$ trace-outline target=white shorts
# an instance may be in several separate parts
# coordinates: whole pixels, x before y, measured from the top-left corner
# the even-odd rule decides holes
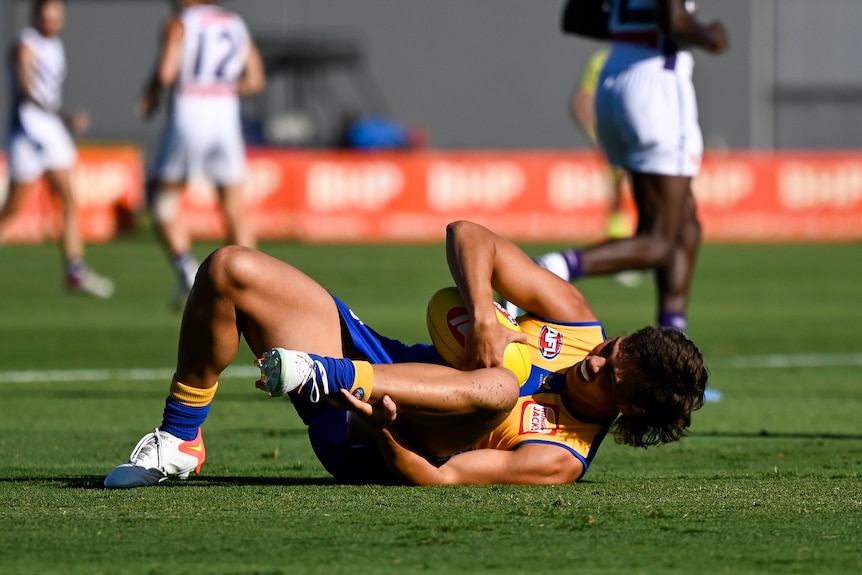
[[[13,118],[7,143],[8,157],[8,168],[11,181],[15,183],[29,183],[42,176],[46,171],[70,169],[76,164],[77,152],[73,141],[61,118],[56,114],[46,111],[31,103],[22,103]]]
[[[692,80],[693,60],[691,53],[681,52],[667,56],[658,54],[653,50],[625,44],[615,44],[602,73],[596,97],[597,136],[610,164],[641,173],[693,177],[699,172],[703,153],[703,138],[698,122],[697,104]]]
[[[155,169],[157,179],[164,182],[184,183],[204,178],[218,185],[233,185],[241,182],[245,176],[246,158],[237,102],[228,98],[199,97],[178,99],[163,133]]]

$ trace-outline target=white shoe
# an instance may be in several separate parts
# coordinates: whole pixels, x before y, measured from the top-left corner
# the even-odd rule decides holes
[[[320,362],[316,362],[307,354],[300,351],[288,350],[281,348],[274,348],[267,351],[255,362],[261,373],[261,377],[256,384],[258,388],[268,392],[271,397],[278,397],[298,389],[307,384],[311,383],[310,399],[313,404],[319,402],[321,395],[329,395],[333,392],[330,388],[327,375]],[[319,378],[315,365],[319,366]]]
[[[81,272],[76,274],[67,276],[67,286],[70,291],[89,295],[100,298],[108,298],[112,296],[115,290],[113,281],[108,278],[98,274],[89,268],[85,267]]]
[[[105,479],[103,484],[108,488],[126,488],[154,486],[171,477],[186,479],[192,471],[199,473],[206,457],[206,453],[200,430],[194,440],[187,441],[156,428],[154,432],[146,435],[140,440],[130,456],[129,462],[115,467]]]

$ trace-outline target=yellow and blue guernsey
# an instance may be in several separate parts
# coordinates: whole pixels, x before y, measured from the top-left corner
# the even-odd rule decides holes
[[[473,447],[480,448],[511,450],[530,443],[555,445],[567,450],[582,462],[584,474],[614,420],[596,421],[579,414],[577,405],[571,405],[564,395],[566,370],[589,354],[595,347],[606,339],[602,325],[598,322],[576,323],[559,323],[529,315],[519,318],[520,327],[527,336],[533,363],[530,377],[522,387],[518,402],[506,420],[493,430],[490,436]]]

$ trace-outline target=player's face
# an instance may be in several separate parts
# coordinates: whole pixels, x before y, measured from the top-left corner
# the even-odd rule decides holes
[[[44,36],[51,37],[60,34],[65,24],[65,4],[61,1],[49,1],[42,5],[39,15],[37,19],[36,26]]]
[[[579,363],[575,365],[577,377],[582,382],[600,387],[602,391],[615,401],[622,403],[628,403],[633,390],[631,388],[634,382],[625,382],[620,379],[620,344],[625,337],[617,337],[603,342],[597,346]]]

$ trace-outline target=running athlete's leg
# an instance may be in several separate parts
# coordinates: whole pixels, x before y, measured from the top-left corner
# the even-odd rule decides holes
[[[0,238],[2,238],[3,229],[14,215],[18,213],[23,202],[23,198],[31,187],[31,183],[19,183],[10,181],[7,195],[5,203],[0,208]]]
[[[678,238],[673,247],[671,255],[666,266],[656,269],[656,279],[658,291],[659,323],[683,330],[687,327],[686,314],[688,305],[690,289],[702,236],[701,227],[697,217],[695,198],[689,187],[684,208],[684,214]]]
[[[243,217],[242,188],[242,184],[235,184],[231,185],[224,185],[216,187],[220,197],[228,232],[227,242],[233,244],[254,248],[256,246],[256,240],[252,228],[247,219]]]
[[[51,191],[61,202],[63,222],[62,239],[62,248],[64,256],[67,262],[71,262],[83,259],[84,249],[71,182],[71,169],[53,169],[46,172],[46,177]]]
[[[185,182],[155,181],[150,192],[150,209],[155,230],[167,253],[174,259],[183,254],[189,253],[191,246],[191,238],[186,229],[179,224],[177,216],[182,193]]]
[[[633,194],[639,211],[637,229],[633,237],[603,242],[580,251],[581,275],[602,275],[630,269],[653,269],[665,266],[671,256],[683,225],[690,178],[638,173],[632,173]]]

